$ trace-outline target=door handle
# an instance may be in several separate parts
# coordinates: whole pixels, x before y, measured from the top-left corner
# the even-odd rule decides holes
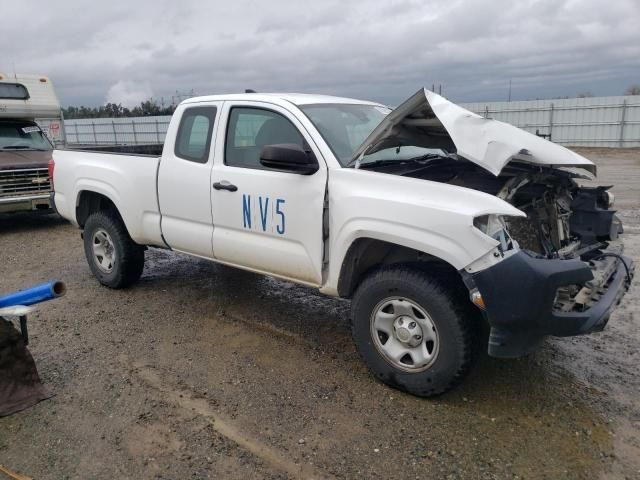
[[[238,190],[237,186],[236,186],[225,181],[221,182],[219,182],[213,183],[213,188],[217,190],[228,190],[226,191],[234,192]]]

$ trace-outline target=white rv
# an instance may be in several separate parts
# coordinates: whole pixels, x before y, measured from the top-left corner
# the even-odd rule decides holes
[[[0,213],[7,213],[19,211],[51,211],[50,193],[51,189],[48,167],[54,146],[64,145],[64,127],[60,104],[51,81],[47,77],[39,75],[7,75],[0,72]]]

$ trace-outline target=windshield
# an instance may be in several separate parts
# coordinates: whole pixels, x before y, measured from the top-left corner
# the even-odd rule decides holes
[[[299,106],[316,127],[327,143],[342,166],[347,166],[357,149],[378,124],[392,111],[388,108],[374,105],[354,104],[312,104]]]
[[[52,146],[39,127],[35,123],[29,122],[0,122],[0,150],[51,150]]]

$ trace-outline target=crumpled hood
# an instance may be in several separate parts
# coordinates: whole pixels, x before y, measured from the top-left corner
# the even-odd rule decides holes
[[[576,167],[584,169],[595,175],[596,167],[591,161],[566,148],[529,133],[515,126],[495,120],[484,118],[463,108],[428,90],[422,89],[391,112],[372,132],[354,154],[353,163],[366,154],[370,154],[384,149],[407,145],[441,149],[452,152],[482,167],[497,176],[508,163],[514,160],[550,167]]]

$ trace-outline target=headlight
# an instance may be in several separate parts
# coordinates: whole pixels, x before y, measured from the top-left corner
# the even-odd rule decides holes
[[[490,215],[484,215],[474,218],[474,226],[485,234],[493,238],[498,239],[495,235],[501,231],[505,230],[505,225],[503,220],[501,216],[492,214]]]
[[[506,227],[503,218],[499,215],[489,214],[491,215],[484,215],[475,217],[473,223],[475,228],[476,228],[486,235],[500,242],[500,248],[503,252],[512,248],[512,242],[506,230]]]

